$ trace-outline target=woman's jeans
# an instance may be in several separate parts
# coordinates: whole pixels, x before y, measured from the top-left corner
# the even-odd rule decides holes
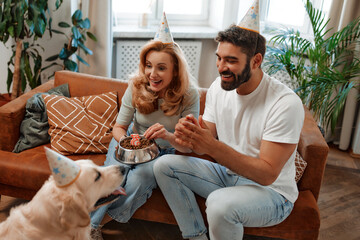
[[[243,235],[243,227],[258,227],[275,225],[281,222],[289,215],[294,205],[280,194],[269,188],[252,181],[241,176],[228,174],[225,167],[219,164],[197,158],[178,155],[165,155],[157,159],[154,165],[154,172],[157,182],[167,201],[176,219],[182,233],[183,238],[188,238],[200,236],[207,232],[200,210],[196,201],[194,193],[206,198],[206,212],[209,225],[210,240],[234,240],[242,239]]]
[[[125,182],[123,186],[126,192],[127,196],[121,196],[114,202],[101,207],[90,214],[91,218],[91,224],[92,228],[98,228],[106,212],[116,221],[124,223],[127,222],[138,208],[144,204],[151,195],[153,189],[157,187],[157,186],[153,172],[153,166],[156,159],[149,162],[136,165],[127,165],[121,163],[115,159],[115,148],[119,143],[113,138],[109,146],[108,151],[104,165],[106,166],[113,165],[122,165],[126,168]],[[175,149],[171,148],[169,149],[160,149],[160,153],[159,156],[169,153],[174,153]]]

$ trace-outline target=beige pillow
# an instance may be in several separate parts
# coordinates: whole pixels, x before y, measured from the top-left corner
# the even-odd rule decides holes
[[[307,163],[301,156],[298,152],[299,151],[296,151],[295,162],[296,170],[296,174],[295,179],[297,183],[301,178],[304,172],[307,165]]]
[[[106,153],[110,142],[112,138],[112,128],[116,120],[117,114],[117,92],[104,93],[104,94],[81,97],[76,97],[70,98],[54,95],[43,95],[47,111],[49,126],[49,134],[51,138],[51,147],[55,150],[65,155],[75,154],[96,153]]]

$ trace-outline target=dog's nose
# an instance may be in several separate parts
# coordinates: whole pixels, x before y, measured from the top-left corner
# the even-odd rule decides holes
[[[125,167],[121,166],[118,166],[119,171],[123,176],[125,173]]]

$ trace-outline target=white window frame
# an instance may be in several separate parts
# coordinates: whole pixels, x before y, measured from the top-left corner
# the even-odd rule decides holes
[[[270,26],[278,29],[286,27],[291,28],[297,29],[305,36],[311,36],[312,34],[311,24],[308,18],[306,12],[306,17],[305,17],[303,26],[301,27],[295,26],[288,24],[285,23],[281,24],[273,22],[266,20],[269,9],[270,0],[260,0],[262,4],[261,6],[262,6],[260,17],[261,24],[264,28],[265,25],[270,25]],[[321,9],[323,5],[325,0],[311,0],[313,4],[314,8]],[[271,33],[264,33],[267,35],[271,35]],[[333,0],[331,1],[335,1],[337,0]]]
[[[168,21],[171,21],[171,25],[194,25],[199,26],[208,24],[210,0],[202,0],[202,6],[203,6],[201,14],[197,15],[192,15],[172,14],[166,13]],[[152,0],[155,2],[151,6],[151,13],[147,13],[147,19],[150,26],[157,26],[162,17],[163,12],[164,0]],[[136,25],[141,17],[142,14],[125,13],[121,13],[121,16],[116,16],[116,11],[114,11],[114,22],[115,26],[123,24],[132,25]],[[111,0],[114,1],[122,1],[120,0]],[[182,0],[175,0],[180,1]]]

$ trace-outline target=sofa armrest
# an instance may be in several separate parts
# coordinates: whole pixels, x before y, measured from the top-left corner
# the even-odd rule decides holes
[[[298,146],[298,150],[300,154],[307,163],[307,166],[302,177],[298,183],[299,190],[309,190],[313,193],[316,200],[318,199],[319,194],[322,181],[325,169],[326,162],[329,148],[326,142],[319,129],[319,128],[310,111],[304,106],[305,114],[304,124],[301,132]]]
[[[37,93],[46,92],[54,87],[54,79],[47,82],[28,92],[0,107],[0,120],[1,124],[0,133],[0,150],[7,151],[11,152],[14,148],[14,147],[18,140],[20,135],[20,127],[21,123],[24,118],[25,114],[25,107],[28,99]]]

